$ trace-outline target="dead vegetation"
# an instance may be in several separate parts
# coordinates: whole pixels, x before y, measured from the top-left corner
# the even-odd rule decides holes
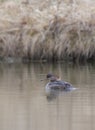
[[[23,2],[22,3],[10,2],[5,2],[0,4],[0,56],[1,58],[8,57],[13,57],[17,58],[20,57],[21,59],[38,60],[44,60],[48,61],[62,60],[66,59],[80,61],[82,60],[95,59],[95,2],[91,1],[82,1],[82,3],[78,1],[71,1],[64,3],[63,1],[59,0],[51,3],[53,4],[49,4],[49,1],[45,2],[45,1],[36,5],[37,4],[31,4]]]

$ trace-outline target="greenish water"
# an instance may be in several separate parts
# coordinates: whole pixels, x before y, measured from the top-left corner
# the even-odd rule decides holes
[[[52,64],[45,64],[47,63],[42,64],[38,63],[32,64],[9,64],[3,63],[5,64],[0,64],[0,130],[86,130],[95,130],[95,65],[88,64],[84,65],[74,65],[70,63],[68,64],[63,64],[65,63],[59,64],[60,63]],[[59,75],[63,79],[73,84],[78,89],[74,91],[70,92],[51,93],[47,93],[45,89],[45,86],[48,81],[44,81],[42,82],[39,80],[43,79],[48,72],[53,72]]]

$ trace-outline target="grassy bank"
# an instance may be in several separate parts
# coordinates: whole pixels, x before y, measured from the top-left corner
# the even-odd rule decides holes
[[[50,60],[48,61],[62,60],[66,59],[78,61],[91,59],[95,59],[95,2],[87,1],[77,2],[65,3],[61,1],[57,1],[51,4],[48,2],[43,1],[43,2],[36,4],[28,4],[24,2],[18,4],[14,2],[5,2],[0,4],[0,55],[1,59],[9,57],[13,57],[17,58],[33,60]]]

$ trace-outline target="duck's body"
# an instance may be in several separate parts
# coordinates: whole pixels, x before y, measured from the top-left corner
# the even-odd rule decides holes
[[[61,90],[68,91],[76,89],[69,83],[61,80],[57,77],[51,74],[48,74],[47,77],[50,81],[48,84],[47,82],[46,89],[53,90]]]
[[[74,87],[70,84],[68,82],[60,81],[52,81],[54,82],[50,82],[46,85],[46,89],[57,90],[62,90],[67,91],[74,90]]]

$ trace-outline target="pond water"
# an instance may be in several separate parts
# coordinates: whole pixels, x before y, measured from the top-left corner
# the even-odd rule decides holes
[[[0,130],[86,130],[95,130],[95,65],[91,64],[81,65],[74,65],[71,63],[61,63],[51,64],[43,63],[25,64],[19,63],[11,64],[4,63],[0,64]],[[42,82],[41,81],[42,78],[43,80],[48,72],[52,72],[56,74],[60,75],[61,78],[69,82],[78,89],[74,91],[70,92],[48,93],[46,92],[45,87],[45,86],[48,81],[46,80]]]

